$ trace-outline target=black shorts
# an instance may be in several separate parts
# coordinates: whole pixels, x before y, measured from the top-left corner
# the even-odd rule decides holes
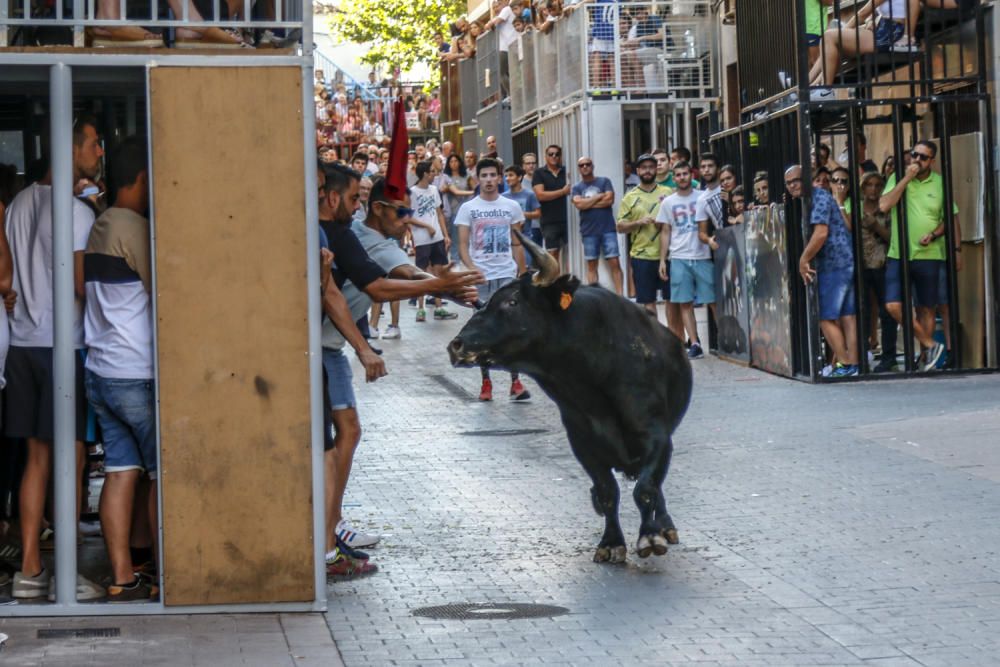
[[[567,224],[562,222],[562,224],[542,225],[541,230],[544,241],[544,246],[546,250],[560,249],[567,244],[568,239]]]
[[[636,303],[641,304],[657,303],[657,291],[661,293],[666,301],[669,294],[669,283],[661,279],[659,275],[659,260],[649,260],[632,257],[630,261],[635,291]]]
[[[10,346],[6,366],[6,420],[4,432],[8,438],[36,438],[51,442],[54,438],[53,394],[54,390],[53,363],[53,348]],[[87,406],[84,386],[83,351],[74,351],[75,371],[76,439],[82,441],[86,439],[88,428]]]
[[[331,451],[334,447],[334,443],[331,402],[329,396],[328,386],[329,382],[325,366],[322,367],[323,393],[322,391],[323,420],[324,451]]]
[[[415,247],[415,263],[418,268],[423,270],[428,268],[428,266],[444,266],[449,264],[448,254],[445,248],[445,242],[442,240],[437,242]]]

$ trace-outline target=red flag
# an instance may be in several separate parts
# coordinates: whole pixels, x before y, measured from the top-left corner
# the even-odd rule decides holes
[[[391,143],[386,176],[385,195],[391,200],[402,200],[406,197],[407,181],[406,174],[408,163],[408,135],[406,127],[405,114],[402,97],[393,104],[393,126],[391,132]]]

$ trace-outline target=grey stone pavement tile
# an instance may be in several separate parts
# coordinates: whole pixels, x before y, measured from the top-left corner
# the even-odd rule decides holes
[[[322,614],[245,614],[88,617],[62,618],[0,618],[0,631],[11,637],[0,654],[0,665],[17,665],[23,667],[75,667],[85,665],[108,667],[129,667],[153,665],[168,667],[319,667],[336,667],[343,664]],[[121,630],[118,637],[98,639],[39,639],[37,631],[44,628],[72,629],[115,628]]]
[[[664,665],[996,665],[1000,654],[1000,526],[995,519],[1000,492],[993,470],[1000,433],[1000,376],[979,376],[814,386],[780,378],[711,358],[695,361],[695,399],[675,438],[676,451],[664,491],[682,541],[663,557],[640,560],[632,552],[624,566],[597,565],[590,561],[604,523],[590,509],[589,480],[570,452],[554,405],[526,380],[535,396],[527,405],[507,402],[507,374],[493,372],[495,402],[480,404],[478,371],[450,368],[444,347],[465,321],[413,323],[413,308],[402,305],[402,340],[375,343],[384,349],[390,375],[374,384],[356,383],[363,434],[345,504],[345,515],[360,527],[382,533],[383,541],[369,552],[381,571],[361,580],[330,583],[327,619],[346,665],[402,665],[648,664]],[[448,604],[513,602],[561,605],[569,614],[550,618],[494,620],[435,620],[413,616],[420,607]],[[639,522],[628,481],[622,479],[622,525],[631,546]],[[904,444],[920,435],[921,449]]]

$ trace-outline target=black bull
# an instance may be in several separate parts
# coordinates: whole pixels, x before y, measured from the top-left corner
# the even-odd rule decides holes
[[[692,391],[692,371],[682,343],[640,307],[598,286],[584,286],[572,275],[558,275],[558,267],[548,254],[518,234],[519,238],[541,269],[536,275],[525,275],[497,291],[485,307],[474,315],[447,347],[454,366],[486,365],[523,373],[531,377],[557,405],[573,452],[594,483],[591,491],[594,509],[605,518],[605,530],[593,559],[598,562],[624,562],[627,550],[618,517],[620,491],[613,471],[618,470],[637,480],[633,495],[641,516],[637,552],[640,557],[665,554],[668,543],[677,544],[677,530],[666,508],[662,489],[673,451],[672,435],[686,411]]]

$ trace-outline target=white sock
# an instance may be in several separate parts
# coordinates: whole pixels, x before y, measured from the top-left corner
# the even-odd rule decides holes
[[[339,552],[337,548],[334,549],[334,550],[326,553],[325,558],[326,561],[332,560],[337,556]]]

